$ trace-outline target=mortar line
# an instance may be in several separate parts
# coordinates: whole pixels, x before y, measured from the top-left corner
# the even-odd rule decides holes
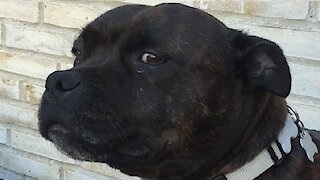
[[[309,59],[301,57],[286,56],[286,58],[288,62],[294,64],[292,65],[297,65],[305,67],[320,68],[320,60]]]
[[[320,108],[320,98],[308,96],[302,95],[291,93],[288,99],[287,100],[292,102],[304,105],[313,107]]]
[[[38,20],[37,20],[39,24],[44,24],[44,2],[42,1],[41,0],[38,4]]]
[[[0,45],[5,46],[6,44],[6,37],[5,39],[6,35],[6,31],[5,28],[4,21],[1,21],[1,44]]]
[[[74,58],[72,57],[60,55],[51,54],[42,52],[38,52],[30,50],[15,48],[17,47],[9,47],[1,45],[0,46],[0,52],[2,51],[10,53],[21,56],[34,56],[38,58],[46,60],[52,62],[61,62],[68,63],[73,62]]]

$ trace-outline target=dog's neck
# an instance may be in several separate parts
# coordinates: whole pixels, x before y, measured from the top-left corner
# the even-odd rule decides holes
[[[272,95],[268,95],[268,96],[258,98],[257,103],[262,102],[264,103],[260,104],[250,104],[253,106],[260,107],[255,109],[254,114],[249,114],[246,116],[238,116],[241,117],[247,117],[246,124],[246,128],[243,128],[243,132],[239,132],[240,136],[235,136],[234,144],[226,154],[220,159],[218,164],[214,164],[210,167],[211,166],[202,167],[201,170],[191,176],[204,179],[210,179],[217,176],[217,175],[229,173],[237,169],[256,157],[256,156],[274,141],[276,140],[281,130],[284,126],[285,121],[287,116],[287,108],[286,104],[285,99]],[[208,161],[207,165],[211,163]],[[244,122],[242,119],[240,122]],[[241,113],[240,111],[237,113]]]
[[[275,140],[276,140],[281,130],[284,126],[285,121],[287,116],[287,108],[285,100],[281,98],[271,95],[271,97],[266,100],[265,104],[260,106],[261,108],[254,109],[256,115],[250,115],[251,119],[248,118],[247,128],[243,130],[242,136],[238,136],[237,142],[240,142],[233,149],[230,153],[230,158],[231,164],[235,164],[237,166],[241,166],[240,163],[243,164],[252,159],[261,151],[268,146]],[[240,152],[246,152],[246,156],[245,156]],[[255,107],[259,107],[258,105]],[[246,150],[250,150],[249,152]]]
[[[244,165],[246,163],[254,158],[262,151],[274,141],[277,139],[280,132],[284,125],[287,115],[287,108],[285,100],[276,96],[270,95],[269,97],[265,97],[265,104],[259,105],[260,109],[257,108],[255,113],[257,114],[256,116],[250,115],[252,117],[247,124],[248,127],[245,129],[242,136],[238,136],[238,144],[224,157],[225,161],[225,165],[221,166],[218,173],[225,174],[233,171]]]

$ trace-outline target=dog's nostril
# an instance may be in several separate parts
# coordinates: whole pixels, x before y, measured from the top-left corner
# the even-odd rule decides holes
[[[63,92],[70,91],[76,88],[80,83],[80,81],[78,75],[74,72],[66,71],[57,71],[49,75],[46,82],[46,89],[49,91],[58,91]]]

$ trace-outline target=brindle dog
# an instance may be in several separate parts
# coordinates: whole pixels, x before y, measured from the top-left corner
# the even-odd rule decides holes
[[[72,50],[76,57],[73,69],[54,72],[48,77],[39,112],[39,126],[42,136],[51,141],[62,151],[75,159],[107,163],[125,173],[151,179],[207,179],[233,171],[252,159],[267,146],[276,139],[284,124],[287,114],[286,98],[289,94],[291,86],[291,78],[288,65],[280,47],[271,41],[231,29],[210,15],[200,10],[177,4],[162,4],[154,7],[138,5],[130,5],[117,8],[107,12],[85,27],[76,41]],[[320,160],[317,154],[314,164],[310,162],[299,144],[299,139],[294,139],[292,152],[277,166],[273,166],[256,179],[320,179]],[[319,140],[313,135],[313,140],[320,146]]]

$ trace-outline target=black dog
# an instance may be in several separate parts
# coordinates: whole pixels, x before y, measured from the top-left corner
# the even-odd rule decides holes
[[[253,159],[276,139],[284,126],[287,115],[287,109],[285,98],[290,92],[291,78],[288,65],[281,49],[273,42],[228,28],[215,18],[200,10],[177,4],[164,4],[153,7],[136,5],[123,6],[109,11],[88,25],[75,42],[72,51],[76,57],[73,70],[54,72],[48,78],[39,113],[39,126],[42,136],[51,141],[62,151],[76,159],[106,163],[128,174],[153,179],[211,179],[234,171]],[[256,179],[320,179],[319,155],[315,157],[315,163],[310,163],[297,138],[292,141],[292,151],[283,158],[281,163],[270,168]],[[313,137],[314,142],[320,142]]]

